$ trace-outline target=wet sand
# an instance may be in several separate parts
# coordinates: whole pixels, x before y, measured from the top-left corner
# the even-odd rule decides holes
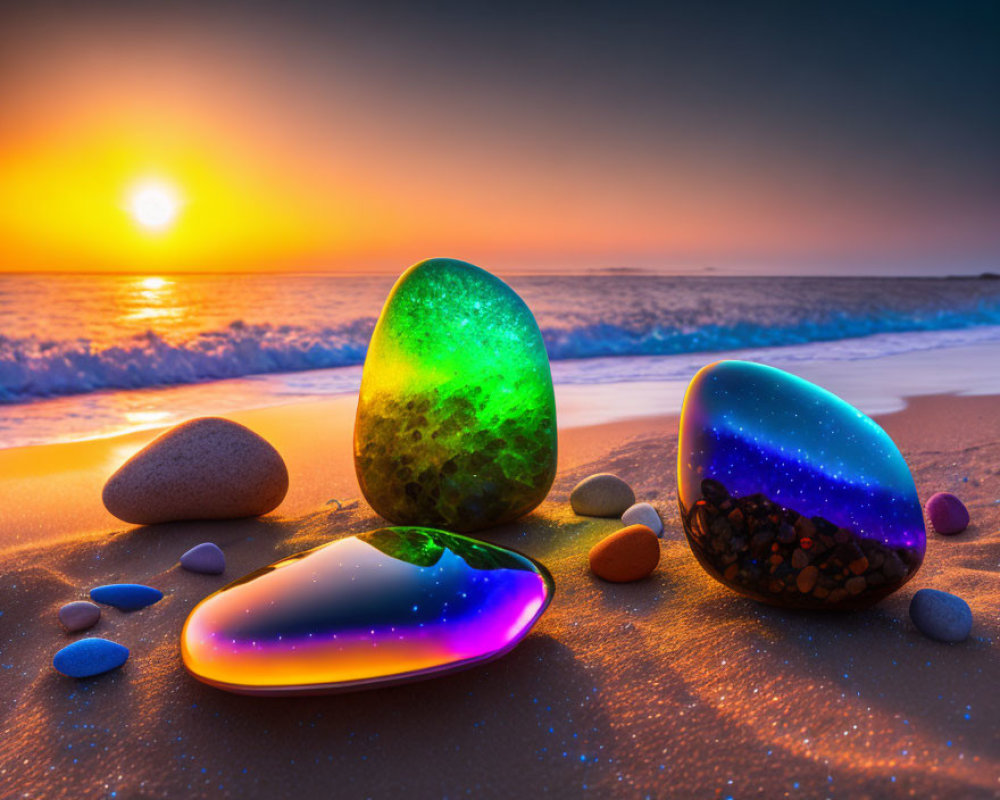
[[[347,695],[290,699],[241,697],[203,686],[184,673],[177,637],[189,609],[212,590],[284,555],[382,524],[360,497],[350,461],[351,399],[232,415],[272,440],[288,461],[293,490],[275,514],[262,519],[127,527],[100,509],[100,486],[114,467],[156,433],[0,453],[0,496],[5,567],[0,595],[0,797],[169,797],[392,796],[508,796],[516,794],[683,797],[994,797],[1000,789],[1000,664],[994,644],[1000,633],[1000,402],[996,397],[920,397],[901,412],[878,418],[910,462],[922,500],[941,490],[955,491],[969,505],[973,526],[955,538],[929,534],[926,562],[911,582],[873,609],[844,615],[781,611],[738,597],[710,579],[695,562],[683,538],[675,497],[676,417],[649,418],[567,430],[561,434],[560,471],[548,500],[528,518],[483,534],[484,539],[519,549],[548,565],[558,585],[553,604],[524,642],[504,659],[438,680]],[[576,481],[596,471],[616,472],[659,509],[666,523],[660,566],[650,579],[629,585],[606,585],[588,574],[588,547],[617,527],[615,521],[575,517],[567,500]],[[107,609],[90,633],[66,635],[56,621],[57,608],[98,584],[117,581],[145,582],[165,591],[164,601],[135,613]],[[975,616],[973,637],[961,645],[936,644],[917,633],[906,615],[910,596],[923,586],[953,591],[968,599]],[[133,654],[122,670],[77,682],[53,672],[50,658],[63,644],[85,635],[107,636],[128,646]],[[185,573],[175,562],[184,549],[207,539],[220,544],[228,559],[227,573],[219,578]]]

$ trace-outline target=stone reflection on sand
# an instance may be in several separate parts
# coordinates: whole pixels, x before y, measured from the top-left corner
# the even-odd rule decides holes
[[[709,574],[737,591],[770,604],[801,608],[850,609],[874,604],[909,580],[922,563],[926,539],[922,511],[911,474],[901,454],[886,433],[861,412],[822,388],[777,369],[747,362],[723,361],[702,368],[689,385],[682,413],[678,454],[678,493],[683,524],[692,550]]]
[[[519,553],[455,534],[423,528],[397,527],[351,536],[290,557],[251,574],[205,599],[190,613],[180,639],[185,666],[199,680],[230,691],[251,694],[285,694],[333,692],[415,680],[459,670],[503,655],[523,638],[548,606],[555,587],[546,568]]]

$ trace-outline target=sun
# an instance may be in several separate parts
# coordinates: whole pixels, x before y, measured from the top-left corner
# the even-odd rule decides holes
[[[137,224],[150,231],[164,231],[174,223],[181,206],[176,193],[169,185],[159,182],[147,182],[136,186],[128,193],[127,210]]]

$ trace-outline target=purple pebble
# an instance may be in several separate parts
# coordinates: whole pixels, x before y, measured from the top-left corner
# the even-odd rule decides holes
[[[58,617],[63,626],[70,632],[80,631],[91,627],[99,621],[101,614],[100,607],[88,601],[74,601],[62,606],[58,613]]]
[[[934,529],[938,534],[949,535],[960,533],[966,529],[970,520],[970,516],[965,506],[955,495],[945,492],[940,492],[933,495],[926,503],[925,509]]]
[[[225,558],[221,549],[213,543],[202,543],[192,548],[183,554],[180,559],[181,566],[190,571],[205,574],[222,574],[225,569]]]

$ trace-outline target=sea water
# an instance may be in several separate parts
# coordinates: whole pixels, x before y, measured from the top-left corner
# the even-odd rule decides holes
[[[216,414],[356,391],[368,341],[394,275],[114,275],[20,274],[0,276],[0,448],[72,440],[165,425],[199,414]],[[647,414],[676,413],[683,387],[699,367],[723,355],[775,364],[824,384],[872,414],[897,408],[903,395],[936,392],[1000,393],[1000,280],[948,279],[677,276],[620,273],[587,275],[504,275],[535,313],[552,363],[562,426]]]

